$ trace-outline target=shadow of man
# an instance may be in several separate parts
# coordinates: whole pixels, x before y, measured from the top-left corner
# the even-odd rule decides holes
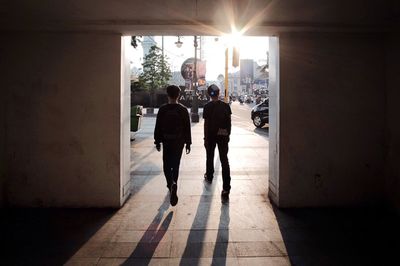
[[[173,211],[169,212],[162,223],[161,222],[165,212],[169,209],[169,195],[167,194],[164,199],[163,204],[159,207],[158,212],[148,227],[146,231],[138,243],[135,249],[128,258],[122,265],[126,266],[133,265],[133,261],[130,261],[130,259],[135,258],[142,258],[140,263],[143,265],[148,265],[154,254],[160,242],[164,236],[167,231],[172,220],[173,215]]]
[[[206,233],[207,228],[207,224],[209,217],[213,200],[214,193],[216,189],[217,181],[216,183],[216,179],[212,184],[207,184],[209,183],[203,181],[204,183],[202,195],[200,197],[196,212],[187,241],[186,246],[184,251],[179,266],[191,264],[192,265],[200,265],[200,259],[202,255],[204,247],[204,241]],[[215,160],[215,173],[219,173],[220,165],[219,155],[217,155],[214,160]]]
[[[221,205],[221,210],[217,236],[214,249],[213,256],[212,264],[210,265],[226,265],[227,263],[228,248],[229,240],[229,225],[230,221],[229,208],[229,203],[226,203]]]

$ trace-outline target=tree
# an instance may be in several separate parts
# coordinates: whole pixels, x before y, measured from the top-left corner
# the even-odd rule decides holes
[[[167,62],[167,57],[162,55],[160,49],[156,46],[152,46],[149,51],[149,53],[145,56],[143,64],[143,71],[139,77],[139,81],[145,89],[149,90],[150,94],[150,104],[153,108],[153,97],[156,90],[165,86],[168,84],[168,81],[171,77],[171,70],[169,65]]]

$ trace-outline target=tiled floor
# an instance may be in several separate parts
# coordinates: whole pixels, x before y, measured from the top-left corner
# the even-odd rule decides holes
[[[267,135],[262,131],[251,131],[234,127],[229,152],[232,177],[232,190],[229,204],[222,204],[220,198],[222,183],[219,164],[216,162],[217,175],[212,185],[204,185],[202,176],[205,166],[205,157],[202,142],[202,122],[192,126],[193,145],[191,155],[183,155],[178,191],[179,203],[174,207],[170,206],[162,168],[161,154],[154,149],[152,136],[155,118],[146,117],[141,131],[132,144],[132,195],[121,210],[33,209],[3,210],[1,220],[1,238],[4,246],[0,265],[217,265],[395,265],[399,250],[399,224],[395,217],[386,216],[378,209],[313,209],[279,210],[272,206],[267,197],[268,145]]]

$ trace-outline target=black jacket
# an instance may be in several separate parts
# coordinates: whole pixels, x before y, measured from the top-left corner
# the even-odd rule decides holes
[[[232,114],[230,106],[226,103],[219,100],[217,101],[211,101],[207,103],[204,107],[203,112],[203,118],[205,119],[205,123],[204,134],[205,138],[212,137],[216,137],[217,133],[220,128],[226,129],[229,136],[231,133],[231,114]]]
[[[166,141],[163,139],[163,135],[162,122],[164,118],[164,114],[169,110],[173,109],[177,108],[176,109],[183,121],[183,137],[182,141],[186,144],[191,145],[192,142],[191,137],[191,127],[189,114],[187,108],[181,104],[165,104],[160,107],[157,116],[155,128],[154,133],[155,144],[157,144]]]

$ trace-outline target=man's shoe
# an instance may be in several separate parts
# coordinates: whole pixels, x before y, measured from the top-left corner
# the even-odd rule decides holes
[[[227,203],[229,200],[229,193],[231,192],[223,190],[221,193],[221,199],[222,203]]]
[[[173,183],[171,187],[170,202],[171,205],[174,206],[178,203],[177,188],[177,184],[175,183]]]
[[[212,176],[211,179],[208,175],[207,177],[207,174],[204,174],[204,178],[205,182],[208,182],[206,183],[211,184],[212,182],[212,178],[213,180]]]

